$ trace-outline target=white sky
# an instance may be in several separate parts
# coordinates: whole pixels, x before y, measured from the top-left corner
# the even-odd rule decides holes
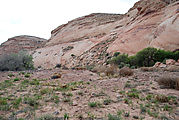
[[[132,7],[135,2],[140,1],[138,0],[0,0],[0,44],[5,41],[9,38],[20,35],[28,35],[35,36],[47,39],[50,37],[51,33],[52,30],[59,26],[59,25],[64,24],[73,19],[79,17],[90,14],[91,13],[125,13]]]

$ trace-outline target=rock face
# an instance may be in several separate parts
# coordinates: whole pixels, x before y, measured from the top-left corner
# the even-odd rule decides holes
[[[0,55],[3,54],[11,53],[16,52],[23,50],[28,50],[26,51],[32,50],[36,50],[34,49],[40,48],[45,44],[47,40],[45,39],[40,38],[32,36],[22,35],[24,36],[18,36],[11,38],[10,38],[5,42],[0,45]]]
[[[49,68],[53,68],[57,64],[65,65],[67,67],[83,66],[87,66],[99,64],[104,64],[113,54],[115,52],[128,53],[126,54],[132,55],[145,48],[150,46],[166,50],[175,51],[179,49],[179,0],[140,0],[125,14],[115,14],[95,13],[72,20],[65,24],[58,27],[51,32],[51,38],[46,42],[42,39],[30,37],[26,36],[15,37],[10,39],[0,47],[4,52],[9,51],[17,51],[23,49],[28,49],[32,50],[34,61],[35,67]],[[27,38],[32,40],[32,38],[35,40],[30,44]],[[17,38],[18,39],[15,44],[13,43]],[[14,45],[18,45],[15,48]]]
[[[104,64],[110,57],[114,52],[129,53],[127,54],[132,55],[141,50],[149,46],[167,50],[176,51],[179,47],[179,2],[176,2],[176,0],[172,0],[170,5],[170,0],[142,0],[138,2],[124,15],[114,14],[94,13],[86,16],[75,19],[71,21],[66,24],[60,26],[51,32],[51,37],[44,47],[36,50],[34,54],[34,62],[36,66],[40,66],[46,68],[51,68],[58,64],[66,65],[67,67],[82,66],[86,66],[100,64]]]

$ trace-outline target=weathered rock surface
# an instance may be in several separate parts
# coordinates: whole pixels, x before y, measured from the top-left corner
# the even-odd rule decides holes
[[[5,42],[0,45],[0,55],[3,54],[11,53],[16,52],[23,50],[27,50],[27,51],[31,50],[35,50],[35,49],[43,47],[43,46],[46,42],[47,40],[45,39],[32,36],[22,35],[23,36],[18,36],[11,38],[10,38]]]
[[[34,59],[34,63],[36,67],[49,68],[53,68],[57,64],[61,64],[67,67],[83,66],[87,66],[99,64],[104,64],[111,56],[115,52],[128,53],[126,54],[132,55],[145,48],[150,46],[166,50],[175,51],[179,49],[179,0],[140,0],[124,15],[119,14],[115,14],[95,13],[72,20],[65,24],[58,27],[51,32],[51,38],[46,42],[41,42],[45,40],[41,40],[38,44],[39,38],[36,39],[31,43],[27,40],[24,41],[23,39],[30,39],[32,38],[21,36],[22,43],[20,40],[15,41],[14,38],[8,40],[6,44],[2,44],[0,48],[0,55],[3,52],[13,51],[17,51],[23,49],[30,49]]]
[[[40,66],[45,68],[49,68],[53,67],[57,64],[65,65],[68,67],[81,66],[85,66],[99,64],[104,64],[110,57],[114,52],[129,53],[127,54],[132,55],[141,50],[149,46],[167,50],[173,51],[179,48],[179,2],[173,1],[172,0],[172,4],[169,4],[170,1],[164,0],[141,0],[134,5],[125,15],[113,14],[95,13],[82,17],[75,19],[71,21],[66,24],[60,26],[51,32],[52,34],[50,40],[46,43],[45,48],[37,49],[34,55],[34,62],[36,66]]]

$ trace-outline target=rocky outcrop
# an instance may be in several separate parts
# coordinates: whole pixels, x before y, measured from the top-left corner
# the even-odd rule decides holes
[[[40,48],[44,46],[44,44],[48,41],[45,39],[32,36],[22,35],[23,36],[18,36],[11,38],[10,38],[5,42],[0,45],[0,55],[3,54],[5,54],[17,52],[23,50],[28,50],[26,51],[34,50],[38,48]]]
[[[169,2],[165,0],[141,0],[134,5],[125,15],[115,14],[95,13],[75,19],[71,21],[66,24],[60,26],[51,32],[51,37],[44,47],[36,50],[34,53],[34,62],[36,66],[40,66],[46,68],[51,68],[58,64],[64,65],[68,67],[93,65],[100,64],[104,64],[111,56],[115,52],[128,53],[126,54],[132,55],[141,50],[149,46],[167,50],[174,51],[179,48],[179,11],[178,13],[179,6],[179,2],[174,1],[169,4]]]
[[[65,65],[67,67],[83,66],[87,66],[99,64],[105,64],[108,59],[112,56],[114,52],[126,53],[132,55],[143,49],[147,47],[153,47],[173,51],[177,51],[179,48],[179,0],[139,0],[125,15],[117,14],[95,13],[72,20],[65,24],[58,27],[51,32],[51,37],[47,42],[43,39],[35,37],[27,36],[20,36],[9,39],[9,40],[1,45],[0,50],[0,54],[4,53],[15,52],[23,49],[30,50],[33,55],[35,67],[49,68],[53,68],[57,64]]]
[[[110,33],[114,26],[113,27],[113,23],[122,19],[123,17],[123,15],[117,14],[96,13],[95,13],[75,19],[71,21],[66,24],[62,25],[58,27],[50,33],[52,34],[50,39],[48,43],[45,45],[50,46],[55,45],[61,43],[59,44],[65,43],[81,41],[88,39],[88,40],[93,39],[97,40],[98,39]]]

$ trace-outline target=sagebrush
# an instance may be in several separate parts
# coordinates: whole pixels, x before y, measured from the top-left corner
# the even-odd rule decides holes
[[[179,90],[179,77],[175,77],[167,75],[164,75],[162,76],[157,80],[158,84],[165,87],[166,88],[176,89]]]
[[[16,71],[27,70],[32,69],[34,68],[32,58],[33,60],[32,56],[23,51],[22,51],[18,53],[5,54],[0,56],[0,71]]]

